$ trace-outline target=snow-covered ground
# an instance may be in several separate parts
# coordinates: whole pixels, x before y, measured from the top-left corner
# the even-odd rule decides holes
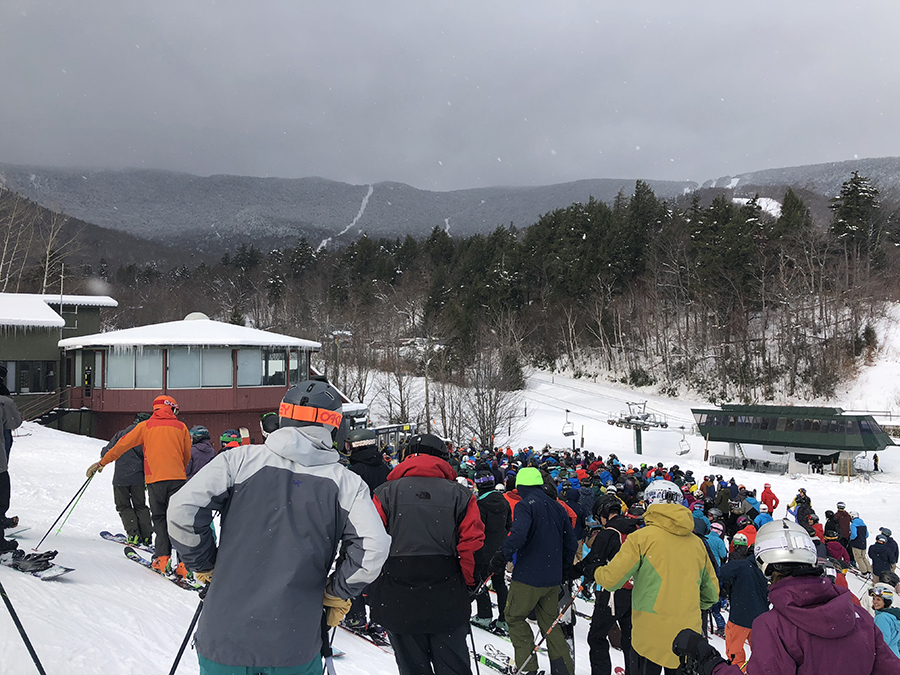
[[[58,580],[45,582],[0,566],[0,578],[48,673],[90,673],[106,674],[167,673],[199,599],[126,559],[119,545],[99,539],[100,530],[122,531],[113,503],[111,483],[112,471],[107,469],[93,480],[60,534],[49,535],[41,550],[59,549],[58,561],[77,570]],[[605,455],[614,451],[623,462],[676,463],[700,476],[712,470],[703,461],[703,440],[689,434],[691,425],[690,402],[650,396],[647,407],[668,417],[670,429],[645,431],[642,457],[634,453],[632,432],[606,424],[608,415],[626,409],[626,401],[648,398],[618,387],[540,373],[530,375],[524,396],[529,406],[515,445],[570,447],[571,439],[562,435],[566,409],[585,448]],[[27,423],[18,431],[11,458],[12,502],[11,513],[33,528],[19,539],[23,548],[33,547],[82,484],[86,467],[98,458],[102,441],[67,434]],[[873,531],[884,524],[900,534],[900,514],[894,507],[900,472],[900,452],[882,452],[883,472],[866,484],[858,479],[847,483],[834,476],[766,476],[749,472],[725,472],[745,485],[761,490],[764,482],[770,482],[779,498],[788,504],[800,486],[805,486],[819,514],[841,499],[860,514]],[[334,644],[348,654],[335,663],[339,675],[397,673],[393,657],[364,641],[338,629]],[[0,673],[30,673],[35,668],[7,613],[0,609]],[[588,622],[580,618],[576,628],[576,673],[589,674],[586,638]],[[480,650],[487,641],[511,655],[511,644],[475,629],[474,634]],[[178,673],[198,673],[195,652],[187,652]],[[683,439],[692,447],[688,455],[676,456]],[[614,663],[621,664],[621,652],[613,652]],[[590,613],[591,606],[581,602],[579,609]],[[716,638],[714,644],[723,651],[724,644]],[[711,447],[712,455],[725,449]],[[494,672],[481,665],[481,673]],[[785,514],[782,505],[775,515]]]

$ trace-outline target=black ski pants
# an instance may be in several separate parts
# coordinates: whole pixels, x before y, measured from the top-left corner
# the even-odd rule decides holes
[[[447,633],[437,634],[415,634],[388,632],[388,637],[393,648],[400,675],[471,675],[470,659],[466,641],[470,628],[467,624]]]
[[[145,501],[144,484],[128,486],[113,486],[114,502],[127,536],[142,539],[148,539],[152,537],[153,532],[151,524],[151,513]]]
[[[154,546],[155,550],[154,557],[171,556],[171,544],[168,534],[166,516],[169,499],[187,482],[184,480],[169,480],[147,484],[150,509],[155,537]]]
[[[497,596],[498,616],[498,621],[505,621],[505,610],[508,594],[508,589],[505,578],[505,569],[497,572],[490,576],[490,583]],[[476,596],[477,617],[487,619],[493,618],[491,597],[486,587],[482,593]],[[489,571],[488,566],[478,566],[475,571],[475,576],[476,580],[485,579]]]
[[[632,671],[630,663],[632,623],[631,610],[631,601],[632,591],[628,589],[621,589],[615,592],[613,597],[614,607],[610,607],[610,591],[597,589],[594,609],[587,637],[592,675],[611,675],[612,669],[610,654],[609,632],[617,624],[621,632],[621,647],[625,658],[626,674],[631,675]]]
[[[632,650],[631,655],[631,675],[660,675],[664,671],[665,675],[678,675],[678,669],[663,668],[662,666],[651,661]]]
[[[10,479],[8,471],[0,472],[0,519],[5,518],[10,505],[11,491]],[[0,533],[0,538],[2,538],[2,533]]]

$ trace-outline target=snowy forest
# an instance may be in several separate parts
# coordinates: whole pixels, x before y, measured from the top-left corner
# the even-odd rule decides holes
[[[107,317],[109,329],[176,319],[199,310],[214,318],[319,340],[327,373],[354,399],[368,400],[378,371],[393,378],[390,418],[405,421],[460,417],[444,408],[464,405],[449,389],[463,386],[484,394],[521,388],[523,368],[532,366],[649,387],[668,395],[694,391],[711,402],[773,400],[779,396],[806,399],[827,398],[842,379],[879,347],[875,325],[886,303],[896,299],[898,225],[895,207],[882,203],[876,186],[855,172],[832,201],[830,222],[815,222],[802,198],[787,188],[777,217],[766,212],[755,199],[740,205],[723,192],[704,202],[697,193],[676,204],[658,199],[647,184],[637,181],[632,195],[622,194],[610,205],[593,199],[548,213],[527,228],[499,227],[490,234],[455,239],[437,227],[426,240],[361,238],[343,249],[318,248],[303,238],[291,247],[266,252],[245,244],[216,261],[168,268],[159,263],[116,265],[110,258],[67,268],[66,292],[84,290],[92,280],[102,279],[121,306]],[[6,283],[25,290],[59,291],[59,264],[66,256],[45,242],[30,266],[6,253],[15,237],[15,217],[6,198],[0,205],[7,242],[0,265]],[[427,402],[406,397],[404,381],[424,374],[432,386]],[[36,232],[60,233],[50,222]]]

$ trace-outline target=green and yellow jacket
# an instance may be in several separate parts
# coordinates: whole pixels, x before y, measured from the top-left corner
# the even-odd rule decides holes
[[[702,631],[701,609],[707,609],[718,601],[719,589],[715,570],[701,539],[693,533],[693,519],[689,510],[679,504],[654,504],[649,507],[644,517],[647,526],[629,535],[618,552],[608,565],[597,568],[594,581],[608,591],[618,590],[633,578],[632,611],[632,646],[638,653],[656,664],[673,669],[679,667],[679,659],[671,650],[672,641],[681,630],[688,628],[698,632]]]

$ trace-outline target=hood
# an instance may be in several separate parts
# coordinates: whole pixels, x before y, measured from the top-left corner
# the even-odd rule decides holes
[[[209,439],[204,439],[192,445],[192,450],[195,449],[201,453],[205,455],[211,455],[213,456],[217,453],[214,447],[211,443]]]
[[[375,446],[369,446],[353,452],[349,458],[350,463],[353,464],[358,463],[370,466],[379,466],[384,462],[381,454]]]
[[[666,504],[651,504],[644,515],[644,520],[647,525],[659,527],[679,536],[687,536],[693,534],[694,520],[690,511],[685,507],[678,504],[664,503]]]
[[[499,492],[493,491],[478,497],[478,507],[492,514],[503,514],[509,507],[507,500]]]
[[[169,406],[161,406],[156,408],[151,415],[151,419],[170,420],[176,420],[177,417]]]
[[[429,477],[444,478],[451,481],[456,481],[456,473],[447,461],[438,458],[431,455],[420,454],[411,456],[402,462],[389,473],[387,480],[397,480],[404,477]]]
[[[308,466],[326,465],[338,462],[338,453],[333,449],[330,431],[321,426],[310,426],[308,427],[286,427],[278,429],[270,434],[264,443],[265,447],[275,454],[293,462]]]
[[[769,588],[769,599],[775,611],[789,622],[802,630],[822,638],[842,638],[855,629],[856,613],[848,589],[836,585],[824,577],[789,577],[779,581]]]

